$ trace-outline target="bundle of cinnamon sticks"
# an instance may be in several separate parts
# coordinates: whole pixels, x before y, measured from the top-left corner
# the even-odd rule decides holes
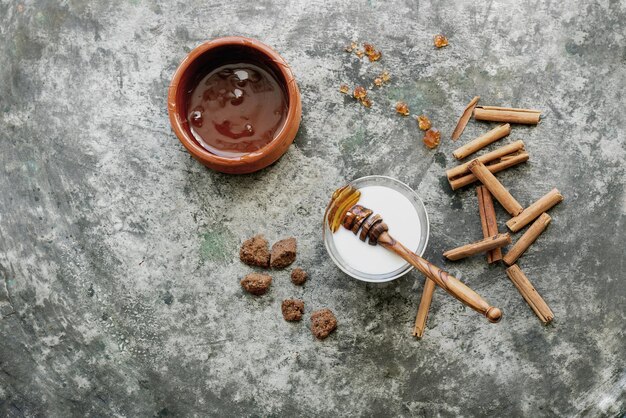
[[[446,171],[446,176],[453,191],[476,182],[482,183],[477,188],[478,210],[481,221],[483,239],[446,251],[442,254],[450,260],[457,260],[484,252],[489,264],[501,261],[507,266],[506,273],[515,286],[535,313],[544,324],[550,323],[555,316],[516,262],[539,236],[545,231],[552,219],[546,212],[551,208],[562,201],[563,197],[556,188],[525,208],[514,198],[506,187],[498,180],[494,174],[527,161],[529,157],[522,140],[518,140],[475,158]],[[475,96],[466,107],[451,137],[456,141],[473,115],[475,120],[499,122],[503,123],[460,147],[453,152],[455,159],[462,160],[510,134],[512,124],[537,125],[541,118],[541,112],[537,110],[499,107],[493,106],[478,106],[479,97]],[[419,337],[423,335],[430,306],[436,285],[427,279],[418,310],[413,335]],[[493,198],[512,216],[505,224],[511,232],[499,233]],[[531,225],[504,255],[502,249],[513,242],[510,233],[517,233],[530,224]]]

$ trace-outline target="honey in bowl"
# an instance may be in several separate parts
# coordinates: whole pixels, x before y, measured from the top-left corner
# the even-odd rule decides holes
[[[188,120],[191,132],[197,142],[208,151],[218,156],[229,158],[236,158],[259,150],[271,142],[284,125],[288,109],[286,94],[271,70],[260,63],[242,63],[221,64],[200,79],[190,93],[188,107]]]

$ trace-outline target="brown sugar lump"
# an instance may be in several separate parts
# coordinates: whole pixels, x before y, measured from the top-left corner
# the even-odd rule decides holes
[[[335,330],[337,326],[337,321],[335,316],[331,310],[327,309],[323,309],[315,311],[311,314],[311,330],[315,337],[319,339],[324,339],[329,336],[329,334]]]
[[[294,262],[296,258],[296,252],[297,248],[296,239],[292,237],[281,240],[277,242],[273,245],[271,250],[270,265],[273,268],[283,268],[288,266]]]
[[[436,48],[441,48],[449,45],[449,41],[448,41],[447,37],[441,34],[438,34],[434,36],[434,44]]]
[[[286,321],[300,321],[304,312],[304,301],[297,299],[287,299],[282,302],[281,308],[283,316]]]
[[[251,266],[268,267],[270,260],[269,242],[261,235],[257,235],[251,238],[250,238],[243,243],[240,249],[240,258],[242,262]]]
[[[265,294],[268,290],[272,282],[272,278],[270,275],[258,273],[252,273],[247,275],[242,279],[240,283],[243,289],[249,293],[259,296]]]
[[[298,267],[293,270],[291,274],[291,280],[293,284],[298,285],[303,285],[306,281],[308,279],[308,275],[307,272],[302,269]]]

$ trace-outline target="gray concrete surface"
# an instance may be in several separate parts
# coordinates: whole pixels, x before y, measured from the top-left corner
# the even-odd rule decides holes
[[[140,0],[106,2],[0,1],[0,416],[620,416],[626,412],[624,245],[626,205],[624,88],[626,81],[626,5],[623,1],[557,2],[453,2],[191,1],[154,4]],[[185,53],[204,40],[232,33],[256,37],[275,47],[293,67],[302,91],[304,118],[295,143],[278,163],[259,173],[238,178],[211,172],[192,159],[169,129],[165,100],[170,77]],[[524,139],[532,161],[498,176],[525,206],[556,186],[567,200],[550,212],[554,223],[519,262],[556,314],[553,326],[542,326],[499,266],[487,266],[482,256],[451,264],[442,260],[441,251],[481,237],[474,188],[451,193],[443,170],[453,166],[451,132],[464,105],[477,93],[485,104],[540,108],[546,117],[538,127],[515,127],[509,139]],[[425,338],[418,342],[410,334],[424,279],[416,272],[387,285],[365,285],[342,274],[327,257],[321,241],[320,220],[330,191],[348,180],[366,174],[390,175],[410,184],[426,202],[433,232],[425,257],[449,269],[506,312],[502,323],[493,325],[440,291],[436,293]],[[295,288],[288,280],[289,270],[275,272],[272,291],[262,299],[243,295],[237,280],[251,270],[237,261],[240,241],[259,231],[273,240],[292,235],[299,239],[298,263],[312,276],[304,288]],[[338,92],[338,84],[368,81],[384,67],[393,73],[392,85],[372,93],[375,106],[367,111]],[[435,152],[422,147],[415,121],[395,115],[391,106],[399,99],[407,100],[413,113],[427,112],[445,137]],[[315,342],[308,329],[308,313],[324,306],[336,311],[340,326],[327,341]],[[372,42],[383,50],[383,61],[371,65],[341,51],[350,39]],[[279,302],[290,295],[305,299],[307,316],[302,324],[289,324],[280,317]],[[432,35],[441,32],[449,35],[451,46],[440,51],[432,48]],[[485,132],[489,124],[471,122],[461,141]],[[508,219],[498,206],[500,222]]]

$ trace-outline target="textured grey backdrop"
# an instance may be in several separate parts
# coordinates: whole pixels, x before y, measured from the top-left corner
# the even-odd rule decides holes
[[[172,416],[207,415],[375,416],[390,415],[466,416],[619,415],[625,413],[624,258],[626,201],[624,173],[626,164],[624,89],[626,81],[626,6],[623,1],[493,2],[277,1],[184,1],[158,5],[139,0],[104,3],[0,0],[0,414],[6,416]],[[235,177],[211,172],[192,159],[169,129],[165,100],[170,76],[187,51],[207,39],[232,34],[256,37],[275,47],[293,67],[301,89],[304,113],[301,130],[293,146],[277,164],[257,174]],[[553,326],[542,327],[499,266],[487,266],[482,256],[453,264],[442,261],[441,250],[482,237],[473,187],[452,194],[442,173],[454,164],[449,136],[465,104],[478,93],[484,104],[540,108],[546,117],[538,127],[515,127],[509,139],[524,139],[532,161],[498,176],[525,206],[556,185],[567,200],[551,212],[553,223],[520,262],[556,315]],[[410,334],[424,279],[416,272],[387,285],[367,285],[346,277],[329,261],[321,241],[320,220],[330,191],[350,179],[367,174],[391,175],[413,186],[425,202],[431,219],[431,240],[425,256],[459,276],[506,313],[501,324],[493,325],[440,291],[436,293],[425,338],[418,342]],[[251,270],[237,260],[241,240],[260,231],[273,240],[292,235],[299,239],[298,263],[312,276],[304,289],[291,286],[287,271],[275,272],[273,290],[262,299],[243,295],[237,280]],[[392,85],[372,93],[374,107],[367,111],[338,92],[339,83],[369,82],[384,67],[393,73]],[[392,107],[397,99],[406,99],[414,113],[426,112],[445,136],[437,151],[424,148],[414,120],[394,115]],[[326,342],[315,341],[308,330],[308,313],[323,306],[335,310],[340,326]],[[371,65],[341,51],[350,39],[374,42],[384,53],[382,62]],[[290,295],[306,300],[307,319],[299,325],[282,321],[279,302]],[[432,35],[441,32],[449,35],[451,46],[440,51],[432,48]],[[471,122],[461,141],[483,133],[490,125]]]

